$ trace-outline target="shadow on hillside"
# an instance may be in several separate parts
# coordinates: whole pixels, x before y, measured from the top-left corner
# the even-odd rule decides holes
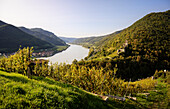
[[[32,80],[35,80],[44,82],[51,85],[56,85],[63,88],[70,88],[75,90],[73,91],[81,92],[82,94],[82,91],[78,88],[69,84],[64,83],[57,81],[55,81],[55,80],[48,77],[36,76],[32,76]],[[0,76],[4,77],[13,81],[18,82],[27,83],[32,81],[28,79],[21,76],[10,75],[0,74]],[[11,73],[7,72],[5,72],[9,74]],[[0,71],[3,71],[1,68]]]
[[[28,83],[29,81],[29,80],[23,77],[12,76],[8,76],[6,75],[0,74],[0,76],[7,78],[16,82]]]
[[[100,98],[84,91],[75,86],[57,81],[54,80],[50,78],[46,77],[41,77],[33,76],[32,75],[32,80],[27,78],[25,77],[14,75],[13,74],[9,75],[1,73],[0,72],[0,76],[11,80],[16,82],[20,82],[25,83],[33,82],[33,80],[40,81],[47,83],[47,84],[39,84],[38,87],[40,87],[40,86],[47,90],[53,90],[57,92],[58,92],[59,95],[63,97],[70,98],[72,99],[71,102],[67,102],[69,107],[77,108],[83,106],[83,108],[88,109],[106,109],[121,108],[125,108],[129,109],[133,108],[135,109],[140,108],[134,104],[128,102],[124,102],[115,100],[104,101]],[[48,84],[51,85],[56,85],[60,87],[61,87],[61,89],[57,87],[48,87]],[[45,92],[42,92],[43,96],[46,94],[46,90]],[[62,90],[65,89],[66,87],[66,90]],[[10,74],[9,72],[8,74]]]
[[[61,81],[57,81],[53,79],[52,78],[39,76],[40,77],[36,76],[32,76],[32,79],[39,81],[41,81],[52,85],[56,85],[63,88],[69,88],[73,89],[78,92],[82,92],[80,89],[75,86],[69,85],[71,84],[62,83]]]

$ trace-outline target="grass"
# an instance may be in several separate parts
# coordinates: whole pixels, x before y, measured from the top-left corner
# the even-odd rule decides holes
[[[49,78],[39,77],[33,77],[33,79],[30,79],[20,74],[13,73],[9,73],[2,71],[0,71],[0,108],[54,108],[79,109],[83,108],[86,109],[93,109],[98,108],[100,109],[105,108],[103,109],[112,108],[109,105],[98,97],[92,95],[76,87],[70,85],[57,82]]]
[[[57,46],[57,51],[62,51],[68,48],[68,46]]]
[[[138,103],[146,108],[157,109],[166,109],[170,108],[170,96],[168,92],[170,91],[169,83],[163,82],[161,82],[165,79],[160,78],[156,80],[158,81],[158,83],[155,88],[154,90],[149,91],[150,94],[148,96],[140,94],[137,94],[137,99],[136,103]]]
[[[62,108],[69,109],[121,109],[119,108],[126,109],[133,109],[154,108],[167,108],[168,105],[169,107],[169,96],[167,96],[168,92],[167,84],[162,82],[159,80],[156,88],[157,92],[151,91],[149,96],[147,97],[143,95],[137,95],[137,101],[135,101],[128,99],[127,98],[125,102],[112,99],[107,100],[109,101],[104,101],[99,97],[93,95],[83,90],[71,85],[62,83],[54,80],[47,77],[39,77],[33,76],[32,80],[30,79],[26,76],[20,74],[14,73],[8,73],[1,70],[0,71],[0,108],[37,108],[59,108],[64,109]]]

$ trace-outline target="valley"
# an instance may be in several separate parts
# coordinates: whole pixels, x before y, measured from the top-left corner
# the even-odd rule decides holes
[[[56,36],[51,32],[38,28],[26,29],[28,28],[22,27],[16,27],[10,24],[8,24],[2,21],[0,21],[0,35],[1,33],[0,42],[0,53],[4,55],[5,56],[10,56],[10,55],[15,53],[19,48],[30,47],[34,47],[34,52],[33,56],[36,57],[46,57],[51,56],[68,48],[70,46],[67,44],[62,40]]]
[[[0,57],[0,108],[56,108],[77,109],[81,108],[86,109],[118,109],[122,108],[133,109],[151,109],[149,108],[158,109],[162,108],[164,109],[168,108],[170,104],[170,92],[169,94],[170,86],[170,65],[169,61],[170,51],[170,29],[169,25],[170,19],[170,10],[163,12],[159,12],[149,13],[128,27],[122,30],[114,32],[110,34],[96,37],[75,38],[57,37],[54,33],[38,28],[29,29],[25,27],[17,27],[0,21],[0,52],[2,56],[5,53],[12,53],[14,54],[7,57]],[[72,43],[68,45],[66,42]]]
[[[49,60],[49,63],[56,64],[54,63],[62,64],[60,63],[73,64],[71,63],[75,60],[79,61],[83,59],[87,56],[88,56],[89,49],[83,47],[79,45],[68,44],[70,45],[69,48],[68,48],[65,50],[59,53],[56,53],[55,55],[48,57],[43,57],[45,58],[40,57],[39,59],[42,59]]]

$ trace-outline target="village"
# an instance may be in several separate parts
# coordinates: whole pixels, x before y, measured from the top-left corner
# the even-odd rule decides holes
[[[54,53],[54,51],[41,51],[43,52],[32,53],[32,56],[35,57],[48,57],[53,55]]]
[[[121,48],[117,50],[117,54],[119,55],[121,53],[125,52],[125,48],[128,47],[128,42],[127,39]]]
[[[32,57],[48,57],[53,55],[54,53],[54,51],[42,51],[40,52],[36,52],[32,53]],[[1,58],[2,57],[6,57],[7,59],[7,57],[15,54],[15,52],[13,53],[0,53]]]

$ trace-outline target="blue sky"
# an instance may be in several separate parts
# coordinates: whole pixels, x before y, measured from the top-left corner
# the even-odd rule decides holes
[[[154,12],[166,11],[170,9],[170,0],[0,0],[0,20],[7,22],[16,26],[24,26],[28,28],[34,28],[36,27],[45,29],[50,31],[54,33],[58,36],[73,37],[79,37],[98,36],[105,35],[125,28],[131,25],[136,21],[144,16],[149,13]]]

